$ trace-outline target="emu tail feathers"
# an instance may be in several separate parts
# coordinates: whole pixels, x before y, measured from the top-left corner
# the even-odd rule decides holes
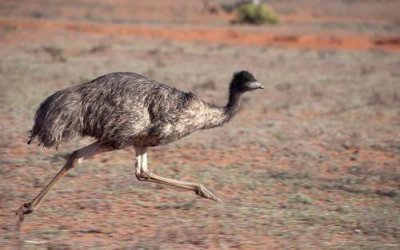
[[[40,145],[47,147],[58,146],[61,142],[67,140],[75,135],[80,133],[82,122],[80,118],[80,112],[82,104],[82,98],[75,92],[70,89],[59,91],[50,96],[42,102],[35,115],[33,128],[30,132],[28,143],[29,144],[37,137]]]

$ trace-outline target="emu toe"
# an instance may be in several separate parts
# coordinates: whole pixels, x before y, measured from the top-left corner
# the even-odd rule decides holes
[[[20,231],[22,223],[24,220],[24,216],[25,214],[29,214],[33,212],[32,205],[29,201],[28,203],[24,203],[18,210],[17,209],[15,213],[18,217],[18,220],[16,226],[17,231]]]
[[[219,203],[222,203],[220,199],[213,194],[212,192],[207,189],[206,189],[204,185],[200,185],[195,191],[196,194],[204,198],[209,199],[215,201]]]
[[[23,205],[16,211],[16,215],[27,214],[29,214],[33,212],[33,210],[30,203],[24,203],[24,205]]]

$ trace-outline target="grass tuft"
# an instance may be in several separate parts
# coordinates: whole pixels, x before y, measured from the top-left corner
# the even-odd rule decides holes
[[[254,24],[258,25],[265,24],[277,24],[279,21],[278,15],[270,8],[264,5],[258,5],[250,3],[246,3],[248,4],[242,4],[237,10],[238,22],[241,23]]]

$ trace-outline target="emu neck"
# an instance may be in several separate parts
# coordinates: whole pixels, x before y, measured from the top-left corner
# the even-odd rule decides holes
[[[240,101],[241,92],[236,92],[232,91],[234,92],[230,92],[228,102],[224,109],[224,112],[226,116],[227,121],[229,121],[237,112],[239,107]]]
[[[238,93],[230,92],[228,102],[226,106],[221,108],[222,107],[211,106],[213,105],[207,104],[206,106],[207,108],[203,111],[199,113],[202,114],[203,120],[202,126],[201,129],[207,129],[216,127],[221,126],[225,123],[229,121],[233,118],[237,111],[239,106],[240,93]]]

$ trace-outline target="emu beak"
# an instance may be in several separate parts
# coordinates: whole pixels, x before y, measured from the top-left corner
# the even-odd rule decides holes
[[[258,89],[264,89],[264,87],[261,83],[257,82],[255,82],[253,83],[255,88]]]

